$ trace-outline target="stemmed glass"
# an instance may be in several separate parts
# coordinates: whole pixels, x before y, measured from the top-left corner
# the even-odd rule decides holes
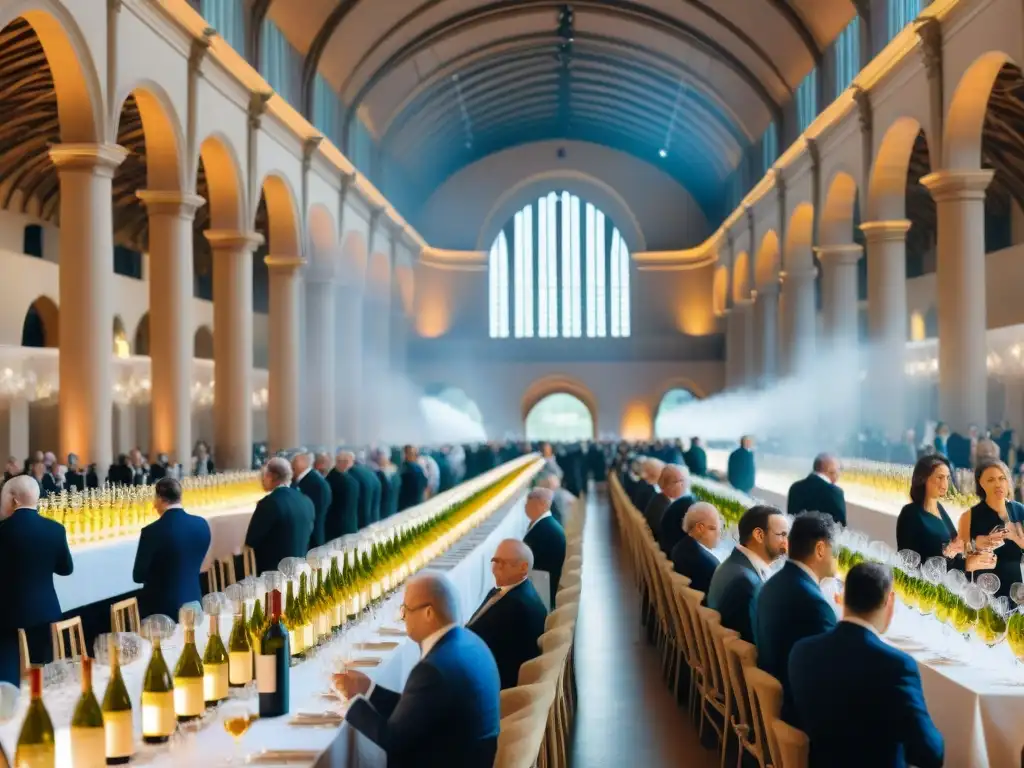
[[[258,702],[257,687],[255,682],[251,682],[243,687],[232,689],[229,697],[220,708],[220,716],[224,729],[233,738],[233,754],[224,761],[226,765],[242,765],[246,763],[242,748],[242,739],[254,721],[258,719]]]
[[[1010,599],[1015,606],[1007,623],[1007,642],[1015,658],[1017,667],[1024,663],[1024,583],[1017,582],[1012,585],[1010,591]]]

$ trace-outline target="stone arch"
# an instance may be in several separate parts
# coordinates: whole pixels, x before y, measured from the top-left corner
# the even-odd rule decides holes
[[[541,398],[527,413],[524,418],[524,432],[528,441],[565,439],[569,440],[594,439],[598,435],[593,414],[589,407],[577,396],[567,392],[555,392]],[[557,411],[557,415],[544,413],[550,408]],[[553,423],[557,418],[560,423]]]
[[[59,348],[60,318],[58,304],[48,296],[43,295],[35,299],[26,312],[22,329],[21,346],[32,347]]]
[[[294,258],[302,256],[302,245],[296,197],[287,178],[276,173],[270,173],[263,179],[262,192],[266,207],[268,235],[266,239],[266,246],[269,256]]]
[[[716,317],[720,317],[726,312],[728,301],[729,279],[729,269],[724,265],[719,265],[715,270],[713,280],[713,310]]]
[[[591,390],[584,383],[577,379],[566,375],[554,374],[541,378],[529,385],[523,395],[521,402],[521,410],[522,420],[525,424],[528,415],[539,402],[548,396],[554,394],[567,394],[571,395],[583,403],[590,412],[594,426],[594,434],[598,433],[598,416],[599,412],[597,399]]]
[[[121,99],[121,114],[132,97],[140,117],[144,136],[147,174],[146,183],[148,189],[160,191],[181,191],[184,187],[184,164],[182,160],[184,142],[180,120],[176,112],[173,102],[163,87],[146,79],[135,84],[126,91]]]
[[[781,265],[781,256],[779,239],[775,229],[770,229],[763,236],[755,258],[754,279],[755,288],[759,289],[777,282]]]
[[[788,271],[808,270],[814,268],[813,242],[814,208],[810,202],[802,202],[796,206],[791,215],[786,231],[786,243],[783,255],[783,268]]]
[[[212,134],[203,139],[197,163],[201,162],[204,170],[209,212],[208,216],[210,229],[221,231],[238,232],[245,230],[244,200],[241,168],[235,150],[228,138],[220,134]]]
[[[868,189],[867,221],[903,220],[906,216],[906,195],[908,171],[912,154],[919,135],[923,129],[919,121],[914,118],[905,116],[896,119],[886,131],[878,147],[871,173]]]
[[[198,359],[211,360],[214,358],[214,337],[211,328],[207,325],[201,325],[196,331],[194,335],[193,352],[194,357]]]
[[[967,69],[956,86],[944,123],[943,148],[943,168],[950,170],[976,170],[981,167],[983,128],[990,98],[996,79],[1005,64],[1016,64],[1008,54],[997,51],[990,51],[978,57]]]
[[[147,311],[140,320],[137,326],[134,334],[132,347],[136,355],[148,356],[151,354],[150,347],[150,313]]]
[[[737,302],[749,299],[752,287],[751,282],[751,268],[749,255],[744,251],[739,254],[736,258],[733,267],[732,292],[732,302]]]
[[[365,283],[369,262],[366,239],[363,233],[354,230],[347,233],[344,237],[341,254],[342,260],[342,277],[343,281],[361,286]]]
[[[321,268],[333,270],[335,266],[334,262],[338,240],[334,217],[325,205],[318,203],[311,206],[308,214],[307,225],[310,261]]]
[[[677,437],[677,434],[667,434],[667,424],[673,413],[701,399],[689,386],[672,386],[663,393],[656,406],[653,424],[653,434],[654,438]]]
[[[131,354],[131,347],[122,318],[118,315],[114,315],[113,320],[113,343],[112,347],[114,355],[120,358],[128,358]]]
[[[853,239],[858,190],[855,178],[845,171],[839,171],[833,176],[828,188],[821,216],[819,241],[823,246],[851,244]]]

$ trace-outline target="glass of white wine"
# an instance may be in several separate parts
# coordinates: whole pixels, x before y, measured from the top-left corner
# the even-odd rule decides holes
[[[231,689],[230,697],[221,705],[220,710],[221,721],[226,732],[233,738],[234,746],[233,755],[225,762],[229,765],[245,765],[245,758],[242,748],[242,739],[252,724],[258,717],[258,695],[255,681],[240,688]]]

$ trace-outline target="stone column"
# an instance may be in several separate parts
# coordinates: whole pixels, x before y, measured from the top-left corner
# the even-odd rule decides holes
[[[864,222],[861,227],[866,239],[868,286],[868,314],[870,350],[865,402],[871,405],[862,411],[873,427],[880,429],[891,439],[899,438],[906,427],[906,401],[905,360],[907,336],[906,234],[910,227],[909,220]]]
[[[363,309],[364,297],[361,285],[343,282],[338,288],[336,320],[337,324],[336,395],[338,425],[337,434],[343,444],[354,446],[362,444],[364,440],[362,399],[363,395]]]
[[[751,298],[734,302],[731,315],[734,319],[736,330],[734,339],[737,351],[735,374],[737,388],[745,388],[753,386],[755,379],[753,363],[754,338],[753,327],[753,307],[754,303]]]
[[[209,230],[204,232],[213,252],[214,331],[214,406],[215,462],[220,469],[242,469],[251,467],[253,442],[252,411],[253,321],[253,280],[252,253],[263,240],[260,234]]]
[[[968,171],[944,171],[926,176],[920,182],[929,189],[937,205],[938,234],[937,253],[937,295],[939,347],[939,418],[948,422],[952,430],[965,434],[972,424],[983,428],[987,423],[987,342],[984,199],[994,171],[988,169]]]
[[[299,389],[299,298],[300,282],[299,269],[305,264],[301,257],[267,255],[264,260],[269,269],[269,297],[268,338],[269,378],[268,423],[269,448],[271,452],[294,449],[300,446],[299,427],[300,394]]]
[[[725,345],[724,376],[725,389],[731,390],[737,387],[737,362],[739,358],[736,338],[737,332],[736,314],[731,307],[725,310],[723,314],[725,326]]]
[[[375,295],[372,291],[367,295],[364,307],[364,368],[363,401],[365,405],[363,416],[364,439],[373,445],[386,439],[383,433],[391,393],[394,388],[390,376],[390,304],[387,295]]]
[[[756,337],[755,352],[755,373],[761,386],[767,386],[774,380],[777,368],[778,346],[778,331],[779,291],[778,283],[768,283],[756,291],[754,314],[754,325]]]
[[[791,376],[805,370],[813,358],[815,347],[816,313],[815,306],[814,283],[817,271],[813,268],[786,271],[781,274],[780,314],[781,318],[781,374]]]
[[[59,400],[60,452],[63,457],[70,452],[78,454],[83,465],[95,463],[102,480],[112,460],[113,384],[112,362],[113,284],[112,255],[113,250],[112,177],[128,151],[115,144],[60,144],[50,149],[50,156],[57,170],[60,187],[60,218],[62,235],[59,247],[59,291],[61,323],[59,366],[60,395]]]
[[[392,373],[399,377],[406,377],[407,367],[409,322],[400,303],[399,302],[397,310],[393,302],[390,324],[391,344],[390,349],[391,353],[389,367]]]
[[[858,312],[857,273],[857,264],[862,254],[862,247],[854,244],[819,247],[816,251],[822,268],[822,303],[825,334],[832,347],[839,345],[852,349],[857,345],[857,316]]]
[[[309,271],[306,277],[306,335],[308,394],[306,400],[309,409],[310,443],[327,449],[332,452],[337,449],[336,378],[335,342],[337,321],[336,314],[336,285],[331,274],[322,271]]]
[[[148,190],[136,193],[147,209],[149,220],[149,271],[152,455],[167,453],[173,462],[188,466],[192,450],[191,403],[192,362],[194,347],[192,312],[193,288],[193,221],[196,210],[206,202],[202,197],[186,193]]]

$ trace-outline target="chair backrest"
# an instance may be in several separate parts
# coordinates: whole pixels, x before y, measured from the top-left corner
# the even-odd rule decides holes
[[[526,662],[519,667],[518,685],[522,686],[544,681],[557,682],[568,657],[569,645],[563,645]]]
[[[724,646],[725,656],[729,674],[729,682],[732,688],[734,700],[736,704],[737,724],[741,726],[745,726],[750,734],[748,738],[756,744],[760,744],[759,733],[759,728],[755,728],[751,714],[751,695],[748,690],[744,669],[747,666],[756,667],[757,650],[754,645],[737,637],[725,641]]]
[[[141,633],[141,621],[137,598],[131,597],[111,605],[111,628],[113,632],[128,632]]]
[[[775,736],[774,725],[780,718],[783,696],[782,684],[771,675],[756,667],[745,667],[744,673],[748,686],[748,690],[752,689],[756,712],[751,715],[760,719],[761,732],[767,744],[771,765],[780,765],[780,755]]]
[[[31,661],[28,646],[26,632],[22,629],[18,629],[19,646],[20,674],[21,679],[25,678],[28,670],[31,665]]]
[[[210,592],[220,592],[237,581],[234,560],[234,556],[230,555],[218,560],[214,560],[208,572],[208,584]]]
[[[546,732],[548,717],[548,709],[540,706],[528,708],[527,714],[511,719],[501,720],[494,768],[532,768],[537,762]]]
[[[574,628],[570,627],[564,627],[548,631],[541,635],[538,641],[539,646],[542,653],[548,653],[562,646],[571,644],[573,641]]]
[[[506,689],[500,692],[500,716],[503,723],[510,718],[516,718],[530,711],[532,707],[539,706],[546,708],[550,707],[555,697],[556,689],[553,681],[535,683]]]
[[[69,619],[51,624],[51,630],[54,660],[77,659],[88,655],[81,617],[76,616]],[[68,632],[68,643],[66,646],[64,632]]]
[[[718,684],[717,691],[729,705],[734,695],[734,691],[731,684],[731,678],[729,666],[726,656],[725,643],[734,639],[738,639],[740,635],[736,631],[722,626],[720,622],[709,625],[712,640],[713,654],[718,674]]]
[[[557,608],[548,615],[545,621],[545,631],[566,626],[574,626],[578,617],[579,609],[578,603],[574,602],[569,602]]]
[[[776,720],[772,727],[779,752],[776,768],[808,768],[809,758],[809,738],[804,732],[793,727],[781,720]]]
[[[248,546],[244,546],[242,551],[243,563],[243,577],[258,576],[255,553],[254,549]]]

